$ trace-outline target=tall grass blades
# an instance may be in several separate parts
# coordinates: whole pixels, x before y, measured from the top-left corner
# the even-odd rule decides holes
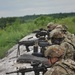
[[[0,29],[0,58],[4,57],[7,51],[8,50],[14,45],[22,38],[26,36],[28,34],[37,29],[42,28],[46,28],[46,27],[49,22],[53,22],[59,24],[67,25],[68,27],[68,29],[70,32],[75,34],[75,17],[60,18],[60,19],[57,18],[53,19],[52,17],[42,16],[32,21],[29,21],[25,23],[21,24],[20,23],[18,19],[16,22],[14,22],[12,26],[10,25],[3,29]]]

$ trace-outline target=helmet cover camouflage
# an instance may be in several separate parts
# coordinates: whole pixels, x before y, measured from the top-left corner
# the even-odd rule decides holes
[[[56,26],[54,23],[50,22],[51,23],[48,23],[47,27],[49,30],[53,30]]]
[[[58,29],[62,31],[66,31],[68,29],[63,25],[57,25],[55,29]]]
[[[51,45],[53,46],[49,46],[45,52],[45,56],[47,57],[48,56],[53,58],[54,57],[59,57],[63,55],[64,51],[63,47],[62,49],[61,46],[57,45]]]
[[[56,29],[55,29],[51,32],[50,37],[53,38],[64,38],[65,37],[64,32],[63,34],[60,30]]]

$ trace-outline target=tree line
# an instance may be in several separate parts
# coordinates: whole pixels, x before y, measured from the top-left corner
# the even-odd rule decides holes
[[[75,16],[75,13],[71,12],[73,13],[61,13],[49,14],[45,14],[41,15],[43,14],[39,15],[34,15],[36,14],[32,15],[28,15],[21,17],[7,17],[5,18],[1,17],[0,20],[0,29],[2,29],[8,26],[13,25],[14,22],[18,19],[20,23],[27,23],[25,22],[33,20],[41,16],[46,16],[51,17],[55,19],[55,18],[60,19],[62,18]]]

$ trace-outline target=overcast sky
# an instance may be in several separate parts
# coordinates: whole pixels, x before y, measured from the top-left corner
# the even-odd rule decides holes
[[[0,17],[7,17],[22,16],[28,15],[39,14],[49,14],[56,13],[71,12],[75,12],[75,0],[0,0]]]

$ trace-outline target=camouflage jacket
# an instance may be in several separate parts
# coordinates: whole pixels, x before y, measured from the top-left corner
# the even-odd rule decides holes
[[[75,75],[75,62],[73,60],[70,59],[66,60],[60,61],[56,63],[55,64],[51,69],[47,71],[44,75]]]
[[[64,48],[63,59],[74,59],[75,51],[75,49],[72,43],[68,42],[63,42],[59,45],[63,48]]]

